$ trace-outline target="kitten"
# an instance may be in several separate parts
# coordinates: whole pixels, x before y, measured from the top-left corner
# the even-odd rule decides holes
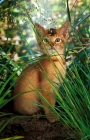
[[[50,106],[50,105],[55,106],[55,93],[52,88],[51,84],[57,83],[58,86],[59,82],[57,78],[58,77],[57,73],[62,76],[65,77],[66,69],[66,64],[64,58],[64,51],[65,47],[64,42],[66,42],[68,37],[68,33],[70,28],[70,26],[69,22],[65,22],[59,29],[54,29],[52,28],[47,30],[40,25],[36,23],[35,25],[37,33],[37,41],[44,55],[44,57],[39,61],[33,64],[28,65],[22,72],[20,77],[18,81],[16,83],[14,90],[14,95],[18,95],[14,100],[14,110],[20,113],[20,114],[31,115],[38,112],[40,109],[41,108],[37,105],[35,104],[41,103],[43,107],[43,109],[46,115],[49,122],[53,122],[57,119],[56,114],[54,114]],[[49,102],[49,105],[45,100],[46,99]],[[17,94],[22,93],[20,96]],[[43,96],[45,98],[45,99],[43,100]],[[49,80],[46,79],[50,78],[49,79]]]

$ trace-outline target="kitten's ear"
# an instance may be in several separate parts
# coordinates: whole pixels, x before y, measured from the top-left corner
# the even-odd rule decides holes
[[[70,22],[65,22],[60,29],[60,32],[65,42],[67,40],[69,31],[70,29]]]
[[[43,34],[41,35],[45,34],[45,30],[46,31],[40,24],[36,23],[35,22],[35,27],[37,28],[37,32],[39,32],[39,35]]]

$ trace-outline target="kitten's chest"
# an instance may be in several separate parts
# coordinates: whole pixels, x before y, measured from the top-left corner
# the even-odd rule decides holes
[[[54,75],[53,79],[54,83],[56,83],[59,87],[60,82],[62,82],[62,80],[65,76],[66,72],[66,63],[63,61],[59,61],[55,63],[56,67],[55,69],[54,67],[54,70],[53,75]]]
[[[47,79],[52,80],[50,81],[58,84],[59,84],[61,79],[63,78],[61,77],[65,77],[66,69],[66,63],[63,61],[54,61],[56,62],[47,59],[45,60],[44,60],[40,63],[40,67],[39,68],[41,67],[41,78],[42,76],[41,80],[42,78],[41,82],[43,79],[49,80]]]

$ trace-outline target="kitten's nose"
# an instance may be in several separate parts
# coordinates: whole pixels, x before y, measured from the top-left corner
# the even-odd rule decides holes
[[[51,44],[49,44],[49,49],[53,49],[53,45]]]
[[[54,48],[54,44],[50,42],[50,44],[49,44],[52,50]]]

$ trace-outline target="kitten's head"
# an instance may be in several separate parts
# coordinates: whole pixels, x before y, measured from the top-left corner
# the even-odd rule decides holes
[[[69,22],[65,22],[59,29],[54,29],[52,28],[47,30],[43,27],[37,23],[35,25],[37,29],[37,40],[39,45],[41,49],[44,54],[55,55],[60,55],[61,53],[61,56],[64,52],[64,48],[65,48],[64,42],[67,42],[68,35],[70,27],[70,23]]]

